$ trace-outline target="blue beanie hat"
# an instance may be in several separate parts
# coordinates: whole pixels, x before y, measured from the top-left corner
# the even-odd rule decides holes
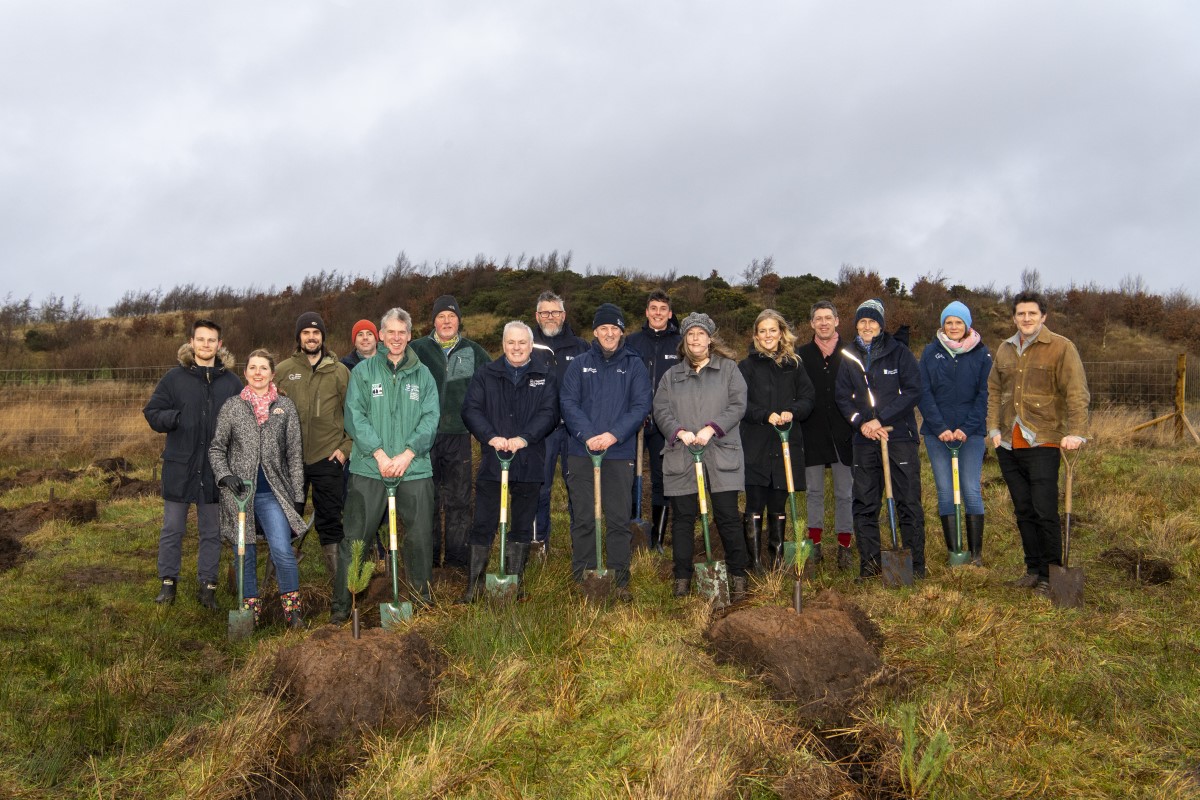
[[[623,332],[625,329],[625,322],[623,311],[617,306],[611,303],[603,303],[597,309],[594,316],[593,325],[593,330],[605,324],[609,324],[617,326]]]
[[[970,312],[966,305],[959,301],[955,300],[950,303],[942,310],[940,318],[940,326],[944,326],[947,317],[958,317],[964,322],[969,330],[972,326],[972,317]]]
[[[854,320],[855,324],[862,319],[866,318],[874,320],[882,327],[884,324],[884,309],[881,301],[877,299],[869,299],[860,304],[856,311]]]

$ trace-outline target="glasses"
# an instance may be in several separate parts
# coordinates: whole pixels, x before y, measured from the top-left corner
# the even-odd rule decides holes
[[[541,318],[552,318],[564,316],[565,311],[559,310],[554,310],[552,311],[540,311],[536,312],[536,315]]]

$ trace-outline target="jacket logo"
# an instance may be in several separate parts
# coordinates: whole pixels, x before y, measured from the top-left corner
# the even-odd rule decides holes
[[[597,368],[591,368],[585,367],[581,369],[583,373],[597,373]]]
[[[382,397],[384,393],[382,383],[374,383],[371,387],[371,397]]]
[[[678,354],[664,354],[663,357],[664,360],[678,360],[679,357]]]
[[[936,358],[934,359],[944,359],[948,357],[943,353],[936,353],[934,357]]]
[[[287,380],[292,381],[297,381],[302,380],[303,376],[299,373],[291,373],[287,375]]]
[[[622,375],[626,374],[626,370],[625,370],[621,368],[617,368],[617,373]]]
[[[285,412],[283,408],[276,408],[271,411],[271,413],[277,415],[281,415],[285,414]]]
[[[404,391],[408,392],[409,399],[413,401],[419,401],[420,397],[420,389],[419,384],[409,383],[404,385]]]
[[[564,355],[564,360],[568,361],[572,361],[575,357],[572,355],[566,355],[565,357]]]
[[[545,385],[545,379],[537,379],[535,380],[530,380],[528,384],[530,388],[540,387]]]
[[[898,369],[889,370],[885,368],[883,371],[883,375],[894,375],[898,374]]]

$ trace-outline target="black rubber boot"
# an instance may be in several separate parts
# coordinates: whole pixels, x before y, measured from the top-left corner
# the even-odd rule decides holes
[[[982,553],[984,522],[984,515],[968,514],[966,518],[966,536],[971,556],[971,564],[977,566],[983,566]]]
[[[177,591],[176,579],[170,578],[162,579],[161,589],[154,602],[160,604],[173,604],[175,600]]]
[[[944,538],[948,552],[955,552],[955,539],[956,535],[955,526],[955,515],[942,515],[940,517]]]
[[[664,553],[664,546],[667,527],[668,506],[653,506],[649,543],[649,549],[650,549],[660,554]]]
[[[330,544],[322,545],[322,549],[324,562],[331,579],[332,580],[336,574],[339,544]]]
[[[506,562],[505,568],[508,574],[514,574],[518,576],[518,589],[516,597],[520,601],[526,598],[524,573],[526,568],[531,545],[527,543],[513,542],[506,542],[505,554]]]
[[[760,574],[764,571],[760,559],[760,551],[759,547],[761,531],[761,515],[753,513],[744,513],[743,518],[743,529],[749,560],[747,569],[756,574]]]
[[[210,610],[220,610],[215,598],[217,587],[216,583],[207,582],[202,584],[198,590],[197,597],[198,602],[204,607]]]
[[[776,515],[768,518],[767,563],[768,568],[775,570],[783,569],[783,544],[786,538],[787,519],[786,515]]]
[[[489,546],[471,544],[469,548],[468,582],[465,594],[457,603],[462,604],[468,604],[474,601],[483,590],[490,552]]]

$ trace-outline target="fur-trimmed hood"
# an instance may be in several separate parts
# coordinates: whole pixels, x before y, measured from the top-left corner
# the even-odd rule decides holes
[[[177,358],[180,365],[186,369],[196,366],[194,355],[194,349],[190,342],[186,342],[177,350]],[[226,347],[221,346],[218,351],[216,357],[216,362],[226,370],[230,372],[234,371],[236,367],[236,359],[232,353]]]

